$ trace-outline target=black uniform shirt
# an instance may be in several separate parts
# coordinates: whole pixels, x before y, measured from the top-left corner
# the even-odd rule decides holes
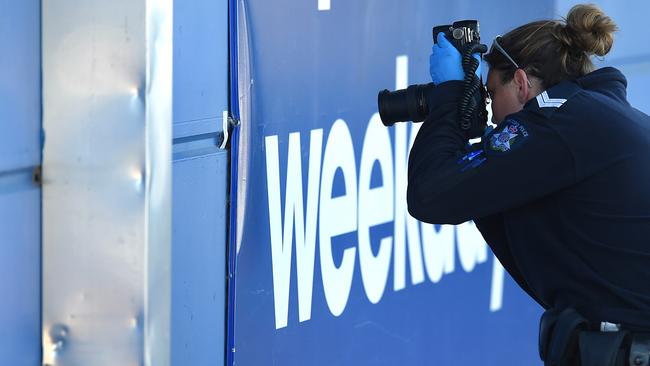
[[[419,131],[409,157],[408,208],[412,216],[425,222],[458,224],[472,218],[497,257],[521,287],[546,308],[572,306],[592,321],[606,321],[650,328],[650,117],[631,107],[626,100],[626,78],[615,68],[602,68],[574,81],[565,81],[550,88],[528,102],[520,112],[509,115],[478,144],[468,147],[465,135],[457,126],[457,101],[462,91],[462,83],[454,81],[441,84],[434,91],[433,99],[436,105]]]

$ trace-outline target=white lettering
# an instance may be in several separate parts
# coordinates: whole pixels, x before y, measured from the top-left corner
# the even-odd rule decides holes
[[[396,78],[396,82],[395,86],[396,90],[406,89],[408,86],[408,55],[401,55],[396,57],[396,73],[395,71]]]
[[[388,131],[382,124],[378,113],[375,113],[370,120],[365,135],[359,173],[359,221],[358,234],[359,260],[363,285],[367,296],[371,303],[379,302],[384,292],[389,271],[392,245],[392,236],[382,238],[377,256],[373,256],[370,237],[370,227],[390,222],[393,218],[393,165],[391,153],[391,143]],[[370,188],[373,165],[376,160],[380,164],[382,180],[382,186]]]
[[[277,136],[268,136],[265,138],[266,146],[266,159],[269,213],[271,245],[274,297],[275,321],[276,329],[287,326],[291,260],[291,241],[287,242],[287,235],[292,236],[293,229],[284,232],[284,243],[281,230],[281,221],[279,169],[278,142]],[[290,209],[285,208],[285,213]],[[290,220],[285,220],[285,224]]]
[[[502,265],[498,259],[493,255],[493,269],[491,285],[490,304],[490,312],[496,312],[502,308],[503,298],[504,274],[504,269]]]
[[[318,10],[321,11],[325,11],[330,10],[330,0],[318,0]]]
[[[357,227],[357,193],[356,186],[357,178],[353,146],[351,136],[346,123],[341,118],[334,122],[327,140],[324,156],[321,181],[320,206],[320,230],[319,239],[321,271],[325,296],[330,312],[337,317],[342,313],[346,306],[352,282],[356,252],[356,248],[352,247],[345,249],[340,267],[336,267],[332,254],[331,237],[355,231]],[[332,190],[335,173],[338,168],[342,170],[345,183],[345,195],[337,197],[332,197]]]
[[[302,240],[302,222],[296,219],[296,258],[298,291],[299,321],[302,322],[311,319],[311,311],[314,267],[319,187],[321,164],[323,129],[311,130],[307,190],[307,205],[306,226],[304,234],[304,240]],[[290,192],[297,197],[295,205],[302,210],[302,182],[301,163],[299,143],[299,137],[297,137],[298,144],[297,154],[288,158],[298,161],[297,168],[298,173],[291,177],[292,184],[289,186],[289,174],[287,178],[287,196]],[[298,211],[296,217],[302,216],[302,212]],[[295,186],[297,192],[291,192]]]
[[[295,232],[299,309],[299,318],[301,322],[310,319],[312,298],[316,227],[317,221],[317,204],[322,144],[322,129],[311,131],[307,207],[307,226],[304,225],[301,151],[299,133],[290,133],[287,163],[284,228],[281,233],[281,218],[278,141],[277,136],[266,136],[266,153],[268,196],[271,243],[276,329],[285,327],[287,323],[291,265],[291,256],[294,228]]]
[[[424,283],[424,274],[420,242],[420,235],[418,227],[418,221],[408,213],[406,200],[408,169],[407,163],[409,151],[413,144],[420,125],[412,125],[410,142],[407,147],[407,133],[408,123],[398,123],[393,127],[395,135],[395,204],[394,227],[394,263],[393,288],[396,292],[405,288],[406,267],[405,254],[406,249],[405,240],[405,234],[408,239],[409,265],[412,285]],[[396,90],[408,88],[408,55],[401,55],[396,57],[396,80],[395,84]]]

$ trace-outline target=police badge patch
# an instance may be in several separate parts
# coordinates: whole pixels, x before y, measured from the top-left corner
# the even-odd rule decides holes
[[[497,127],[489,137],[489,141],[487,143],[489,148],[488,150],[492,152],[505,153],[511,150],[515,147],[523,143],[528,137],[528,133],[525,127],[519,122],[513,119],[507,119],[502,125]]]

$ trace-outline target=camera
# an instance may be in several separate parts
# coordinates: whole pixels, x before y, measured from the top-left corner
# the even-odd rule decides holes
[[[410,121],[417,122],[423,121],[429,113],[429,107],[428,103],[429,97],[435,85],[432,82],[427,84],[422,84],[410,85],[405,89],[394,91],[390,91],[386,89],[379,92],[378,97],[378,109],[382,123],[386,126],[391,126],[396,122]],[[437,26],[432,28],[433,43],[437,43],[437,36],[442,31],[446,37],[462,55],[466,49],[467,44],[480,44],[479,25],[478,20],[465,20],[455,22],[450,25],[445,25]]]

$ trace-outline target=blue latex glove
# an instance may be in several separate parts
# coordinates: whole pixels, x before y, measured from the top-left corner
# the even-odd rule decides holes
[[[450,80],[464,80],[465,75],[462,66],[462,58],[460,53],[446,38],[443,32],[437,34],[437,44],[432,45],[432,53],[430,56],[430,73],[433,83],[437,85]],[[479,79],[481,78],[481,57],[479,53],[472,54],[479,62],[479,66],[476,71],[476,74]]]

